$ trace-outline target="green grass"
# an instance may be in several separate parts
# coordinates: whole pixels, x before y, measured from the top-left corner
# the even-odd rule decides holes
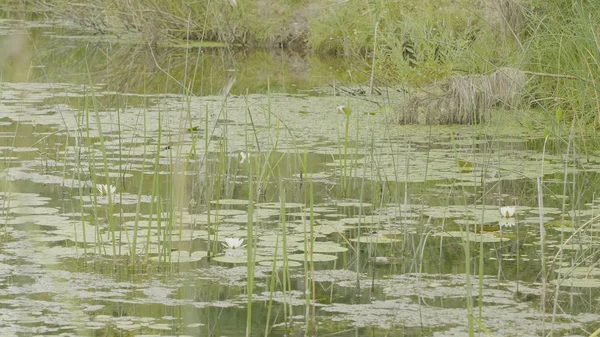
[[[488,74],[500,67],[513,67],[533,74],[527,87],[527,101],[562,119],[578,118],[582,125],[600,124],[600,99],[597,82],[600,75],[599,33],[592,18],[600,16],[600,5],[593,2],[576,2],[572,5],[551,1],[528,4],[509,1],[499,12],[479,1],[460,0],[393,1],[389,0],[353,1],[327,4],[312,0],[271,2],[267,5],[259,1],[241,0],[234,6],[226,2],[128,1],[99,0],[94,7],[87,2],[47,1],[28,2],[29,7],[50,17],[65,18],[102,33],[111,34],[128,31],[148,42],[180,41],[193,40],[222,42],[249,47],[277,47],[297,43],[303,51],[348,56],[348,81],[366,80],[371,75],[370,81],[375,85],[383,83],[406,87],[419,87],[459,74]],[[209,60],[205,55],[197,56],[195,65],[187,63],[191,58],[186,50],[185,62],[172,64],[179,72],[172,75],[197,87],[202,85],[202,75],[198,81],[185,79],[190,69],[204,69]],[[301,38],[286,34],[286,28],[306,25],[306,34]],[[4,7],[16,6],[12,1],[0,1]],[[153,52],[152,59],[158,58],[159,63],[164,56]],[[563,77],[542,76],[538,74],[559,75]],[[224,56],[232,51],[225,48]],[[235,84],[243,89],[244,84]]]

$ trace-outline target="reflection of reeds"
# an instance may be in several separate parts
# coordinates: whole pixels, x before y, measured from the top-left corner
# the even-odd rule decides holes
[[[489,75],[469,75],[463,76],[459,75],[448,78],[446,85],[438,85],[426,92],[413,95],[399,106],[397,121],[402,124],[422,123],[427,124],[471,124],[484,122],[490,109],[496,106],[514,109],[520,106],[522,99],[522,91],[526,82],[525,72],[512,68],[501,68]]]

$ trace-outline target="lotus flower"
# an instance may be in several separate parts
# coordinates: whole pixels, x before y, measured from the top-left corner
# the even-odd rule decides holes
[[[111,194],[115,194],[116,190],[116,187],[111,185],[100,184],[96,184],[96,187],[100,194],[104,196],[108,195],[108,191],[110,190]]]
[[[501,207],[500,210],[501,216],[505,218],[511,218],[514,216],[516,209],[516,207],[514,206],[504,206],[506,207]]]
[[[244,247],[245,245],[243,244],[244,240],[245,239],[237,238],[225,238],[225,242],[222,243],[225,248],[228,249],[235,249]]]

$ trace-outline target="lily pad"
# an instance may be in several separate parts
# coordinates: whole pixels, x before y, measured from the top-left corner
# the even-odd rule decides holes
[[[590,278],[568,278],[564,279],[555,279],[550,281],[551,284],[558,285],[565,287],[589,288],[600,288],[600,279]]]
[[[288,261],[287,266],[290,268],[294,268],[303,266],[304,265],[300,262],[296,261]],[[273,266],[273,260],[263,260],[265,261],[260,261],[258,264],[262,266],[266,266],[271,267]],[[275,262],[276,268],[280,268],[284,266],[283,260],[276,260]]]
[[[16,207],[10,209],[10,213],[19,214],[39,215],[40,214],[54,214],[59,212],[60,211],[56,208],[46,207]]]
[[[312,251],[315,253],[336,253],[345,252],[349,249],[347,247],[343,247],[340,245],[336,243],[330,242],[325,242],[319,241],[314,243],[312,247]],[[304,251],[304,245],[301,245],[298,247],[300,251]],[[310,250],[311,249],[310,244],[307,244],[306,249]]]
[[[218,200],[211,200],[210,202],[211,204],[228,205],[248,205],[249,203],[249,201],[245,199],[220,199]]]
[[[231,254],[227,253],[224,255],[218,256],[213,258],[212,260],[217,262],[229,264],[247,264],[247,255],[245,254],[245,250],[237,250],[242,252],[239,254]],[[255,256],[255,262],[258,263],[262,261],[267,261],[273,258],[259,256]]]
[[[167,262],[176,263],[185,263],[196,262],[207,256],[207,251],[195,251],[191,253],[187,251],[181,250],[171,252],[170,261],[167,256]],[[160,260],[159,260],[159,256],[154,256],[149,258],[149,260],[153,261],[163,261],[164,257],[160,257]]]
[[[338,259],[337,256],[333,255],[315,253],[313,254],[312,255],[312,261],[315,262],[323,262],[334,261]],[[290,260],[301,261],[305,261],[305,255],[303,254],[292,254],[288,256],[289,261]],[[307,261],[311,261],[311,255],[307,253],[306,257]]]

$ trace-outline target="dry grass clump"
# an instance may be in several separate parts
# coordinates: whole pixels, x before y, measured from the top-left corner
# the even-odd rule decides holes
[[[500,106],[507,108],[517,108],[522,102],[522,91],[527,80],[525,72],[512,68],[501,68],[489,75],[479,75],[453,76],[444,83],[439,83],[423,91],[412,95],[403,102],[397,106],[398,117],[397,122],[403,124],[472,124],[484,122],[491,107]]]

